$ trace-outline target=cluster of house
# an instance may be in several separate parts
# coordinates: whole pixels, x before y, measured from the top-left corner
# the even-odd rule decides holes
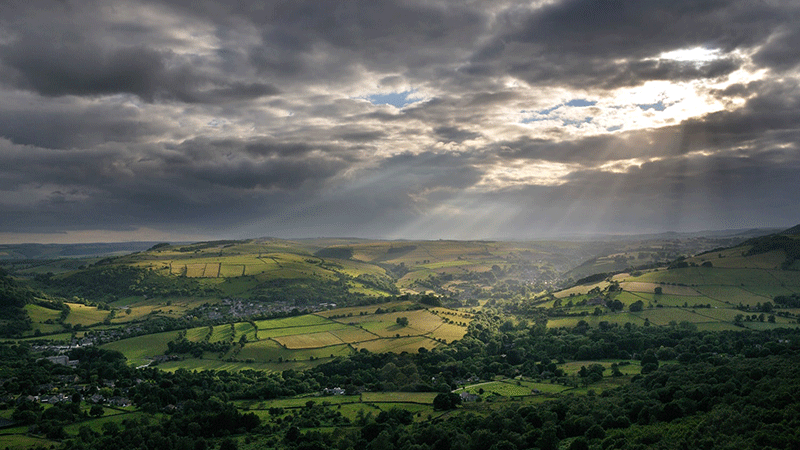
[[[326,388],[322,390],[322,395],[345,395],[346,392],[345,389],[339,387],[336,387],[332,388]]]
[[[42,345],[34,345],[31,347],[33,351],[41,351],[50,350],[62,353],[77,348],[95,346],[138,335],[145,331],[140,326],[136,325],[123,328],[117,328],[105,330],[91,330],[84,336],[80,338],[74,336],[69,344],[59,345],[46,344]]]
[[[29,395],[21,395],[16,398],[16,403],[30,402],[46,404],[54,404],[62,402],[69,402],[73,401],[71,395],[66,395],[62,393],[55,394]],[[133,403],[129,399],[121,396],[117,396],[106,398],[99,394],[95,394],[86,398],[85,401],[90,403],[105,404],[118,407],[126,407],[131,405]]]
[[[460,395],[462,402],[475,402],[480,397],[476,394],[474,394],[467,392],[462,392]]]
[[[10,403],[11,402],[21,403],[27,401],[45,404],[53,404],[73,401],[73,395],[55,391],[59,390],[59,386],[55,383],[49,383],[36,386],[36,390],[42,394],[36,395],[21,395],[18,397],[0,398],[0,402]],[[120,395],[108,397],[96,393],[83,399],[90,403],[104,404],[119,407],[126,407],[132,404],[131,400]],[[69,390],[78,390],[81,388],[75,385],[80,382],[80,378],[76,375],[59,375],[58,380]],[[56,364],[60,364],[66,366],[76,366],[79,360],[71,360],[65,355],[59,355],[42,358],[50,361]],[[114,380],[102,380],[103,387],[114,388],[115,384]],[[137,379],[137,384],[143,380]]]
[[[280,301],[265,303],[237,298],[229,299],[224,299],[219,303],[211,305],[204,305],[193,310],[191,314],[187,315],[187,319],[196,317],[212,320],[219,320],[229,316],[241,319],[251,317],[269,315],[279,313],[290,313],[294,310],[300,309],[314,312],[324,310],[332,309],[336,307],[336,303],[321,303],[314,305],[305,305],[299,308],[294,301]]]

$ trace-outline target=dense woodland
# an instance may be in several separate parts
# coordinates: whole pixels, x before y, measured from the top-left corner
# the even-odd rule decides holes
[[[129,367],[119,353],[93,348],[73,350],[68,356],[81,362],[75,369],[36,359],[26,345],[2,345],[2,397],[7,399],[3,407],[13,409],[13,419],[53,439],[63,439],[63,448],[132,449],[178,449],[233,448],[243,441],[267,448],[307,449],[348,448],[389,449],[444,449],[603,448],[795,448],[800,442],[800,369],[798,362],[800,332],[793,330],[722,332],[698,332],[688,326],[657,327],[613,326],[601,328],[548,329],[537,323],[517,322],[497,316],[483,315],[471,325],[466,337],[451,346],[404,354],[362,352],[301,372],[264,373],[255,371],[225,372],[179,370],[174,373]],[[638,359],[642,364],[641,374],[619,388],[586,395],[565,396],[537,404],[507,402],[480,409],[467,408],[452,391],[462,379],[524,376],[555,383],[580,383],[591,387],[598,371],[589,366],[577,379],[566,376],[555,366],[565,359],[601,359],[605,358]],[[454,410],[432,421],[414,421],[411,412],[397,409],[351,421],[312,400],[305,407],[292,410],[274,409],[268,421],[235,408],[231,402],[242,399],[268,399],[310,393],[338,385],[351,392],[391,390],[440,392],[433,404],[439,410]],[[141,419],[107,423],[100,432],[84,427],[76,437],[65,434],[64,426],[86,419],[74,402],[102,388],[103,380],[112,380],[146,414]],[[83,390],[75,391],[72,403],[61,403],[46,409],[33,402],[15,400],[18,394],[36,394],[40,386],[66,376],[78,376]],[[334,432],[313,431],[320,427],[336,427]]]

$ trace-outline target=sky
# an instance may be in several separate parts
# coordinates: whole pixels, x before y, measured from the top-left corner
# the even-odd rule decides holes
[[[379,0],[355,1],[85,0],[0,1],[0,242],[180,241],[269,236],[288,238],[338,236],[397,239],[525,239],[584,234],[625,234],[793,226],[800,222],[800,6],[797,1],[654,0],[628,1]]]

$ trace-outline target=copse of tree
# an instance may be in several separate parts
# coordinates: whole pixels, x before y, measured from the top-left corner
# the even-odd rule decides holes
[[[590,275],[577,280],[574,284],[575,286],[585,284],[593,283],[598,282],[604,280],[608,277],[609,273],[598,273],[596,274]]]
[[[461,404],[461,397],[457,394],[450,392],[446,393],[440,393],[434,398],[433,403],[434,410],[438,410],[438,411],[454,409]]]
[[[168,247],[171,245],[168,243],[157,243],[148,249],[147,251],[152,251]]]

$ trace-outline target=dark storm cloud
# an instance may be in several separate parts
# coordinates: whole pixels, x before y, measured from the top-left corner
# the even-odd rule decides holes
[[[759,81],[751,83],[743,89],[751,94],[744,106],[732,111],[722,111],[710,114],[700,119],[692,119],[685,122],[683,131],[690,139],[706,141],[716,148],[735,147],[746,144],[756,145],[762,149],[781,144],[796,144],[800,135],[800,85],[795,81]]]
[[[264,70],[284,75],[310,75],[319,68],[307,57],[321,46],[348,60],[357,59],[359,64],[378,67],[414,67],[441,62],[453,48],[465,48],[479,36],[486,24],[486,17],[479,7],[453,2],[439,4],[428,2],[401,2],[390,0],[359,2],[340,0],[321,2],[310,0],[287,2],[241,2],[235,5],[219,6],[218,2],[188,3],[183,6],[193,11],[202,10],[211,17],[219,17],[219,8],[227,8],[227,15],[234,15],[255,24],[262,29],[262,44],[251,49],[251,61]],[[341,64],[332,65],[324,64],[325,69],[344,70]],[[326,73],[317,75],[332,76],[337,74]]]
[[[453,142],[460,143],[466,140],[476,139],[482,134],[465,130],[452,126],[442,126],[434,129],[434,133],[441,138],[442,142]]]
[[[87,148],[107,142],[136,142],[157,136],[167,131],[165,126],[144,115],[140,110],[131,106],[119,105],[85,105],[75,102],[52,104],[44,102],[24,102],[18,96],[13,103],[9,101],[4,108],[0,108],[0,134],[16,144],[29,145],[54,149],[65,149],[74,147]]]
[[[337,135],[340,138],[346,141],[357,142],[369,142],[379,140],[387,136],[386,133],[379,131],[353,131],[351,132],[344,132]]]
[[[651,56],[665,50],[696,46],[710,46],[729,51],[742,46],[746,47],[760,42],[771,33],[771,28],[785,20],[778,13],[780,9],[765,2],[733,2],[724,0],[663,2],[658,0],[647,0],[635,2],[615,2],[584,0],[571,0],[552,4],[532,13],[518,30],[506,36],[515,41],[545,45],[549,52],[588,56],[601,55],[612,58],[632,56],[642,58]]]
[[[710,1],[697,2],[691,1],[664,2],[653,0],[638,2],[601,2],[590,0],[575,0],[555,3],[521,15],[516,11],[503,17],[508,29],[491,42],[475,52],[469,64],[460,70],[464,73],[480,77],[509,73],[514,74],[531,83],[558,82],[576,86],[601,86],[607,88],[635,85],[651,80],[678,80],[721,77],[739,68],[743,61],[730,53],[737,49],[753,49],[765,44],[780,27],[785,27],[779,38],[772,41],[759,51],[755,59],[768,67],[792,67],[798,63],[796,24],[790,18],[797,15],[798,7],[789,3]],[[656,59],[661,53],[690,47],[701,47],[720,50],[727,57],[701,65]]]
[[[241,149],[247,145],[241,142],[218,143],[201,148],[195,143],[185,144],[192,149],[177,150],[146,146],[127,148],[109,145],[97,150],[54,151],[16,146],[5,141],[0,155],[0,185],[3,191],[28,195],[32,185],[40,195],[26,204],[1,204],[9,213],[9,219],[2,222],[2,231],[31,231],[28,221],[38,215],[37,230],[57,226],[60,220],[78,228],[99,225],[112,228],[195,222],[195,226],[224,228],[254,218],[312,195],[344,166],[343,161],[327,157],[307,158],[282,156],[276,151],[267,157],[253,156],[245,151],[223,153],[220,149]]]
[[[183,228],[254,235],[388,235],[401,231],[411,237],[449,236],[486,229],[505,237],[528,237],[540,230],[628,230],[712,227],[748,221],[797,222],[790,216],[800,205],[798,180],[800,27],[796,2],[675,1],[559,1],[538,5],[509,1],[217,1],[159,0],[94,2],[88,1],[0,2],[0,231],[90,229]],[[618,104],[615,90],[649,82],[682,83],[701,100],[713,97],[723,105],[716,112],[676,115],[674,120],[651,120],[667,107],[666,96]],[[413,103],[400,107],[374,104],[365,99],[413,91]],[[664,57],[666,52],[696,47],[717,51],[703,60]],[[646,125],[596,124],[625,110]],[[539,167],[565,167],[563,175],[538,174]]]
[[[177,67],[171,67],[176,59],[175,55],[142,47],[108,50],[88,45],[68,45],[41,39],[25,39],[0,49],[0,57],[6,65],[15,71],[14,84],[19,87],[32,90],[44,96],[60,96],[67,95],[90,96],[126,93],[136,95],[150,103],[157,99],[176,100],[190,103],[230,101],[263,97],[278,94],[277,88],[267,83],[250,83],[220,80],[198,74],[187,61],[179,61]]]

